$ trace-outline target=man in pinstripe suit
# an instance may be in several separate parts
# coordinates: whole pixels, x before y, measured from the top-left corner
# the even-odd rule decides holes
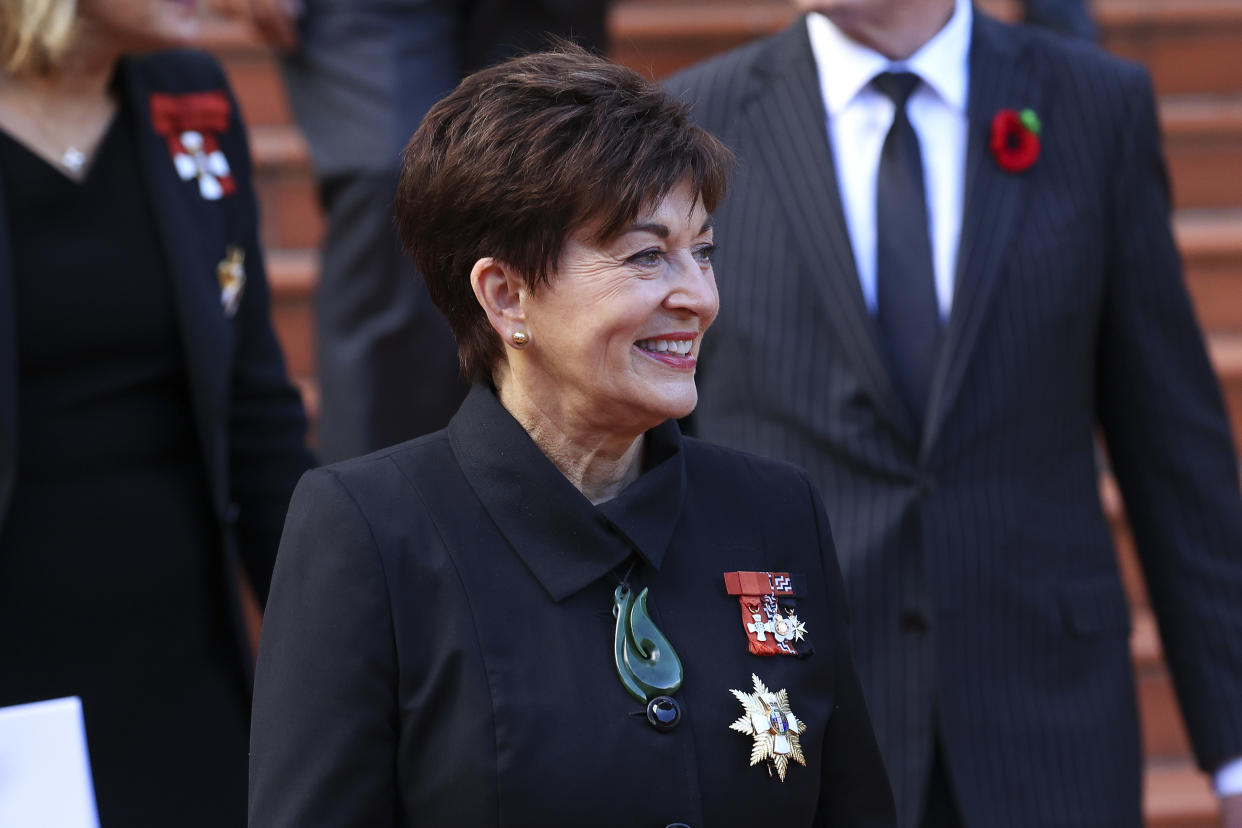
[[[1198,760],[1228,795],[1242,754],[1242,502],[1228,421],[1182,279],[1169,223],[1169,204],[1150,82],[1142,69],[1069,39],[996,22],[957,0],[801,0],[807,15],[786,31],[690,69],[668,83],[741,158],[729,196],[716,215],[721,312],[702,353],[695,427],[699,436],[798,463],[812,472],[825,497],[850,594],[857,658],[904,825],[1120,826],[1141,823],[1141,753],[1130,654],[1128,609],[1097,487],[1096,429],[1101,429],[1129,511],[1166,649]],[[1226,819],[1239,825],[1238,797],[1226,797]]]

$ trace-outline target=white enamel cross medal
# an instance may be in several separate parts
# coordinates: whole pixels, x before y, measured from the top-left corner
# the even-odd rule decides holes
[[[756,675],[752,674],[754,693],[744,693],[738,690],[730,691],[744,707],[744,715],[730,725],[730,729],[753,737],[750,766],[766,762],[770,776],[774,769],[780,780],[784,782],[790,758],[806,767],[806,762],[800,746],[800,734],[806,731],[806,725],[794,715],[790,709],[786,689],[773,694]]]

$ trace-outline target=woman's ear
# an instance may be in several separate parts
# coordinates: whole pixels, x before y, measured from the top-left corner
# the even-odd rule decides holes
[[[514,333],[519,334],[519,339],[526,334],[526,322],[523,305],[523,300],[526,294],[525,281],[508,264],[491,257],[485,257],[478,260],[473,267],[470,276],[472,288],[477,300],[487,315],[492,326],[505,344],[514,343]]]

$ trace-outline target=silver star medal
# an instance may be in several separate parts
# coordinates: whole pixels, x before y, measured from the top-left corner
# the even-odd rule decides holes
[[[753,737],[750,766],[766,762],[770,776],[774,769],[781,781],[785,780],[789,759],[806,767],[806,763],[800,744],[799,736],[806,731],[806,725],[794,715],[790,709],[786,690],[782,689],[776,693],[771,692],[756,675],[752,674],[754,692],[749,694],[738,690],[729,690],[744,707],[744,715],[730,725],[730,729]]]

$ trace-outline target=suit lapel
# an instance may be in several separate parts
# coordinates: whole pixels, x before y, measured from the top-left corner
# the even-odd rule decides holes
[[[231,361],[232,334],[227,319],[221,311],[220,290],[215,270],[216,264],[225,257],[226,230],[220,202],[210,202],[200,196],[195,181],[184,181],[177,175],[166,140],[154,131],[150,120],[149,96],[152,91],[130,60],[122,63],[120,81],[138,137],[140,160],[161,246],[170,272],[196,424],[213,492],[223,491],[216,483],[224,470],[218,407],[228,399],[228,379]]]
[[[1006,251],[1018,226],[1030,188],[1029,177],[1039,169],[1017,174],[1003,171],[996,163],[989,148],[991,121],[997,110],[1031,108],[1039,112],[1046,85],[1029,61],[1022,61],[1023,51],[1007,27],[975,10],[971,41],[965,197],[953,305],[933,383],[919,456],[926,458],[943,428],[947,416],[960,391],[968,364],[987,314],[990,299],[1003,274]]]
[[[844,353],[882,416],[913,444],[916,436],[914,420],[899,399],[880,351],[872,317],[866,310],[840,196],[817,73],[804,18],[768,43],[769,49],[756,65],[760,85],[742,122],[748,132],[744,137],[766,171],[802,259],[823,302],[830,324],[839,335]]]

